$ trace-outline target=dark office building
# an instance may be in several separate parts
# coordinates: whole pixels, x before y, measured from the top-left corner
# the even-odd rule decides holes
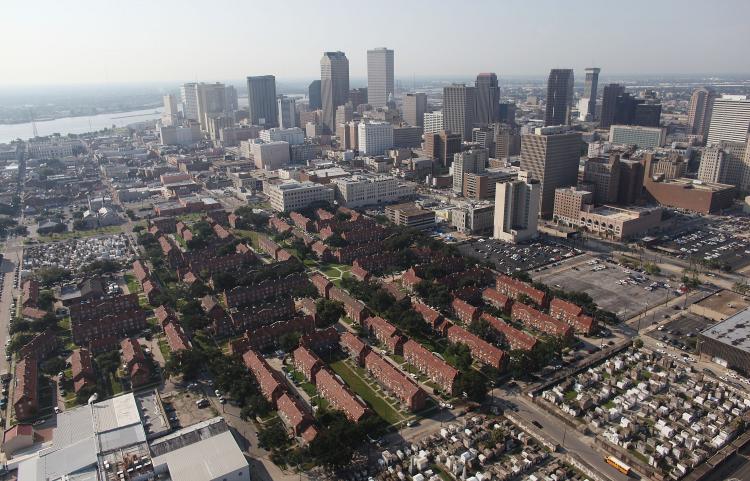
[[[309,107],[310,110],[317,110],[322,108],[321,97],[321,80],[313,80],[308,87]]]
[[[440,162],[443,167],[449,167],[453,161],[454,154],[461,151],[461,134],[443,131],[433,134],[424,134],[424,145],[423,150],[424,154]]]
[[[498,122],[507,124],[511,126],[515,126],[516,108],[516,103],[506,102],[508,103],[500,103],[498,113]]]
[[[349,92],[349,100],[352,104],[353,108],[356,110],[359,105],[368,104],[368,87],[363,87],[361,88],[351,89]]]
[[[637,203],[641,198],[643,187],[643,176],[644,172],[643,165],[640,161],[628,159],[620,159],[620,169],[618,195],[617,202],[622,205],[628,205]]]
[[[278,115],[277,114],[277,104],[275,78],[272,74],[262,76],[251,76],[247,77],[248,91],[249,119],[252,124],[267,127],[265,128],[277,126]]]
[[[443,120],[445,129],[457,133],[461,134],[463,140],[470,141],[475,120],[476,96],[476,88],[460,84],[453,84],[443,88]]]
[[[648,127],[660,127],[660,120],[662,105],[653,103],[644,103],[643,101],[639,101],[635,106],[633,125]]]
[[[572,69],[551,69],[548,79],[546,105],[544,124],[546,126],[566,125],[570,124],[571,110],[573,99],[573,94],[574,74]]]
[[[494,73],[481,73],[477,76],[475,85],[476,91],[476,113],[475,123],[480,126],[487,126],[492,123],[497,121],[499,112],[499,87],[497,75]]]
[[[617,99],[625,93],[625,88],[621,85],[612,83],[605,86],[603,90],[602,105],[600,121],[600,128],[605,129],[609,129],[611,125],[615,123],[615,116]]]

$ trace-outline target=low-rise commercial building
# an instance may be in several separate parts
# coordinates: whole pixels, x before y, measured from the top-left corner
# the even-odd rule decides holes
[[[335,178],[331,182],[336,188],[336,196],[341,204],[351,208],[355,208],[393,202],[415,195],[414,186],[387,175],[358,174],[350,177]]]
[[[331,187],[311,182],[301,182],[290,180],[279,182],[271,183],[264,189],[269,198],[271,206],[275,211],[284,212],[288,212],[304,208],[314,202],[324,201],[332,204],[334,200],[334,191]]]

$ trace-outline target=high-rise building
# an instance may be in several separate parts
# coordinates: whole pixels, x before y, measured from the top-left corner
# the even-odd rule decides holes
[[[598,77],[600,72],[600,68],[585,68],[585,82],[583,95],[579,103],[579,119],[587,121],[591,121],[595,120],[596,110],[596,102],[598,83]]]
[[[403,113],[404,121],[413,126],[424,127],[424,117],[427,106],[427,98],[425,93],[407,93],[404,98],[403,109]],[[442,130],[442,123],[439,130]]]
[[[699,167],[697,178],[703,182],[718,183],[733,185],[742,189],[742,182],[747,166],[743,165],[746,154],[747,143],[742,142],[720,141],[721,142],[707,146],[703,151]]]
[[[354,110],[357,110],[357,107],[364,104],[368,104],[368,87],[361,87],[359,88],[351,89],[349,92],[349,100],[351,103]]]
[[[344,103],[346,104],[338,106],[336,110],[335,123],[337,125],[344,124],[353,120],[353,108],[351,102]]]
[[[422,128],[414,126],[393,127],[393,146],[396,148],[420,148],[422,141]]]
[[[570,124],[571,112],[573,97],[574,74],[572,69],[552,69],[548,77],[546,105],[544,124],[546,126],[566,125]]]
[[[239,110],[238,101],[238,96],[236,88],[232,85],[226,85],[225,88],[225,98],[226,112],[229,113]]]
[[[615,123],[615,116],[617,108],[617,99],[625,93],[625,87],[619,84],[612,83],[605,86],[603,90],[602,107],[600,117],[600,128],[605,129],[609,129],[611,125]]]
[[[720,98],[716,98],[714,102],[709,125],[707,143],[717,143],[721,141],[743,142],[747,142],[750,125],[750,101],[746,96],[734,95],[724,95]]]
[[[510,125],[502,123],[494,124],[495,135],[494,142],[495,146],[494,157],[497,159],[507,159],[512,156],[517,156],[520,152],[520,135]]]
[[[648,127],[659,127],[660,125],[661,109],[662,107],[660,103],[650,103],[641,101],[641,99],[636,99],[635,103],[635,107],[632,124],[634,125]]]
[[[452,166],[453,176],[453,191],[459,193],[463,191],[464,178],[465,174],[472,173],[480,173],[485,170],[489,157],[487,149],[479,148],[472,148],[472,149],[454,154],[454,158]]]
[[[198,83],[186,83],[181,88],[181,101],[183,105],[183,112],[185,119],[197,121],[199,120],[198,111]]]
[[[688,120],[689,134],[698,135],[703,140],[705,140],[708,132],[714,101],[716,98],[716,91],[710,87],[702,87],[693,91],[689,107]]]
[[[612,125],[610,128],[610,134],[609,139],[611,143],[636,146],[643,149],[655,148],[664,145],[666,137],[666,129],[659,127],[645,127],[634,125]]]
[[[294,98],[281,95],[277,99],[277,106],[278,118],[277,122],[278,126],[284,129],[295,127],[297,127],[296,116],[296,102]]]
[[[390,123],[384,122],[360,122],[358,129],[358,142],[360,152],[365,155],[383,155],[385,150],[393,147],[393,127]]]
[[[377,48],[367,51],[368,98],[368,103],[376,108],[381,107],[385,107],[394,94],[394,51],[386,48]]]
[[[175,97],[171,93],[163,96],[164,109],[161,117],[162,125],[167,126],[175,126],[179,124],[179,114]]]
[[[507,124],[511,126],[515,126],[516,108],[516,104],[511,102],[504,102],[499,104],[498,119],[499,122]]]
[[[475,87],[468,87],[464,84],[453,84],[443,88],[443,118],[445,130],[461,134],[462,140],[467,141],[471,139],[471,131],[473,127],[475,119]]]
[[[348,99],[349,89],[349,63],[345,54],[339,50],[335,52],[325,52],[321,59],[321,97],[323,114],[322,119],[323,127],[329,132],[335,131],[335,115],[337,107],[346,103]]]
[[[308,90],[308,97],[309,101],[308,105],[310,110],[317,110],[322,108],[321,97],[321,80],[315,80],[310,83]]]
[[[444,130],[437,133],[429,134],[425,133],[423,151],[425,155],[433,159],[438,160],[443,167],[449,167],[453,160],[454,154],[461,151],[461,135],[457,133],[452,133]]]
[[[440,132],[445,129],[444,120],[442,111],[437,111],[435,112],[428,112],[424,113],[423,118],[423,124],[425,134],[435,134]]]
[[[616,153],[612,153],[607,157],[588,158],[584,164],[583,179],[583,183],[593,187],[592,191],[595,205],[600,205],[618,202],[618,193],[620,185],[620,156]]]
[[[493,126],[484,126],[482,127],[476,127],[472,129],[472,137],[471,142],[479,146],[480,147],[488,150],[490,156],[495,156],[495,130]]]
[[[208,120],[213,117],[220,116],[228,112],[226,102],[226,89],[224,84],[218,82],[213,84],[205,83],[201,83],[197,84],[197,106],[198,120],[203,131],[208,131]]]
[[[519,179],[496,184],[494,223],[494,238],[508,242],[520,242],[533,238],[538,235],[537,226],[540,209],[540,200],[541,186],[539,181],[526,177],[523,172],[519,174]]]
[[[523,135],[521,141],[521,158],[520,165],[521,169],[528,172],[531,178],[539,180],[541,184],[541,214],[547,218],[552,214],[554,202],[554,190],[560,187],[573,186],[577,184],[582,137],[580,133],[571,131],[563,127],[546,127],[536,129],[534,134]]]
[[[634,204],[641,198],[643,187],[643,173],[644,175],[643,165],[639,160],[627,159],[620,159],[620,170],[618,194],[618,203],[624,205]]]
[[[263,126],[268,128],[277,126],[277,121],[278,117],[275,76],[271,75],[264,75],[262,76],[251,76],[247,77],[248,91],[249,119],[252,124]]]
[[[475,123],[481,126],[486,126],[497,121],[499,114],[499,101],[500,93],[497,75],[494,73],[481,73],[477,75],[475,86],[476,90],[476,114]]]

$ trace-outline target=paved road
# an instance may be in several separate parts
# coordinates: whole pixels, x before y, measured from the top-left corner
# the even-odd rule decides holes
[[[598,471],[601,475],[606,476],[614,481],[625,481],[636,479],[633,474],[629,477],[615,470],[605,462],[604,455],[595,450],[592,444],[593,439],[580,433],[569,427],[560,420],[533,403],[531,399],[516,390],[509,392],[505,390],[497,392],[503,394],[496,397],[498,404],[503,399],[511,400],[517,407],[515,414],[531,423],[535,421],[542,426],[542,431],[550,438],[559,444],[562,452],[568,451],[578,455],[594,469]]]

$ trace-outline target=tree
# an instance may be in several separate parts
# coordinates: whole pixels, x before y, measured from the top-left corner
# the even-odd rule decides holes
[[[54,294],[49,290],[42,290],[39,294],[37,303],[39,308],[43,310],[47,311],[51,310],[54,304],[55,300]]]
[[[431,306],[444,310],[450,305],[451,299],[450,293],[445,285],[435,283],[424,280],[417,284],[416,289],[417,293]]]
[[[295,331],[282,335],[279,340],[279,344],[282,350],[286,351],[290,351],[299,345],[300,333]]]
[[[472,359],[470,349],[466,345],[458,343],[453,343],[448,346],[443,354],[447,362],[448,362],[460,371],[467,371],[471,369]]]
[[[289,445],[290,441],[286,432],[280,422],[273,422],[261,428],[258,434],[258,442],[261,447],[268,450],[279,450]]]
[[[95,363],[99,371],[105,373],[112,374],[116,373],[119,367],[120,363],[120,356],[118,351],[114,350],[100,354],[95,357]]]
[[[333,235],[332,235],[326,239],[325,243],[330,246],[333,247],[345,247],[349,243],[344,239],[337,233],[333,233]]]
[[[165,365],[165,372],[170,376],[182,375],[184,380],[189,381],[196,379],[200,373],[206,361],[205,357],[201,351],[197,349],[186,349],[172,353]]]
[[[41,370],[46,374],[51,376],[56,375],[59,371],[64,371],[66,367],[66,363],[64,359],[60,357],[53,357],[41,363]]]
[[[644,343],[642,339],[638,338],[636,338],[633,343],[634,347],[637,349],[639,349],[643,347]]]
[[[71,277],[71,272],[66,269],[54,266],[44,267],[36,270],[36,276],[40,283],[47,287],[58,283]]]
[[[99,276],[120,271],[122,267],[118,262],[112,260],[104,259],[100,259],[85,265],[82,269],[85,273],[92,275]]]
[[[463,372],[458,382],[459,391],[466,393],[466,397],[470,400],[476,402],[482,402],[486,397],[488,390],[487,379],[477,371],[469,369]]]
[[[318,327],[324,328],[332,325],[339,321],[339,319],[345,315],[345,311],[342,303],[337,301],[321,298],[316,303],[316,311],[319,321]]]
[[[19,332],[12,336],[10,343],[6,346],[6,351],[10,353],[14,353],[27,344],[31,341],[34,336],[34,333],[24,332]]]

